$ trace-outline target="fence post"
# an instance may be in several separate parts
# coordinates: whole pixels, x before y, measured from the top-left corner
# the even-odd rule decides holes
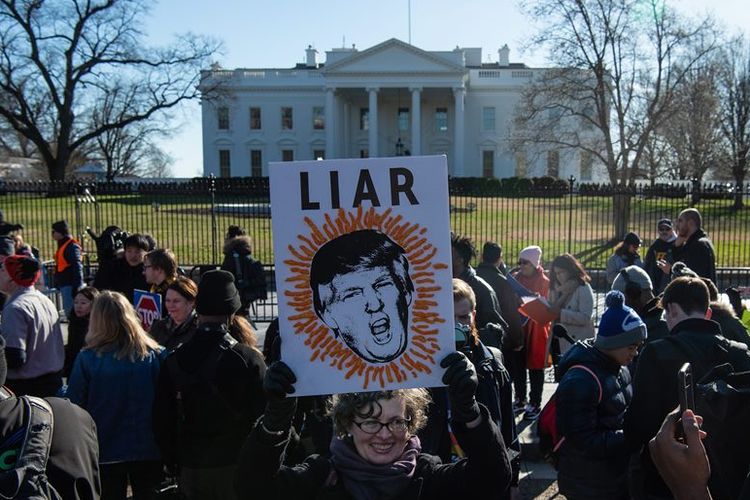
[[[568,227],[568,231],[567,252],[572,255],[572,244],[573,204],[574,184],[576,180],[575,176],[571,175],[568,180],[569,184],[569,208]]]
[[[216,191],[215,184],[215,178],[214,174],[210,174],[209,189],[211,201],[211,213],[212,235],[212,265],[218,263],[217,257],[217,253],[216,251],[218,242],[217,223],[215,207],[215,195]]]

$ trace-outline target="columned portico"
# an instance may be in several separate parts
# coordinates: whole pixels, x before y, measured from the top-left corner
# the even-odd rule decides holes
[[[455,104],[455,126],[453,164],[454,176],[464,176],[464,134],[465,96],[465,87],[458,87],[453,89]]]
[[[414,155],[421,155],[421,87],[411,87],[410,89],[412,96],[412,106],[411,115],[412,119],[411,128],[411,153]]]
[[[335,139],[336,137],[335,124],[338,120],[336,118],[336,109],[335,88],[327,86],[326,91],[325,118],[326,155],[326,159],[338,158],[339,149]]]
[[[369,121],[368,140],[369,157],[378,157],[378,93],[379,89],[376,87],[368,87],[367,90],[369,94],[369,106],[368,117]]]

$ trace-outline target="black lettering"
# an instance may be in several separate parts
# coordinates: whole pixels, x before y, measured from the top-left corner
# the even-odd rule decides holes
[[[360,173],[352,207],[356,207],[360,206],[363,200],[369,200],[374,207],[379,207],[380,203],[372,180],[368,170],[361,170]]]
[[[412,190],[414,179],[411,171],[402,167],[390,168],[391,204],[395,206],[400,205],[400,198],[399,193],[405,194],[411,205],[418,205],[419,203]],[[403,183],[398,182],[400,178],[403,178]]]
[[[301,203],[301,210],[316,210],[320,208],[320,202],[310,202],[309,183],[308,172],[300,172],[300,181]]]
[[[340,199],[339,186],[338,171],[331,171],[330,174],[331,203],[333,209],[340,209]]]

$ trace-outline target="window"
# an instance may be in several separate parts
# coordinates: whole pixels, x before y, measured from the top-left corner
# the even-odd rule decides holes
[[[518,152],[515,156],[515,176],[519,178],[524,178],[527,176],[526,163],[526,155],[522,152]]]
[[[325,128],[324,107],[313,107],[312,113],[313,115],[313,130],[324,130]]]
[[[482,107],[482,131],[495,131],[495,107]]]
[[[482,156],[482,165],[483,177],[490,178],[494,177],[494,151],[490,150],[484,150]]]
[[[262,126],[261,117],[261,107],[250,107],[250,130],[261,130]]]
[[[286,149],[282,150],[282,161],[287,162],[295,161],[294,160],[294,151],[290,149]]]
[[[359,130],[365,131],[369,130],[369,108],[360,108],[359,125]]]
[[[440,107],[435,109],[435,128],[436,132],[448,132],[448,117],[447,108],[443,107]]]
[[[409,108],[398,108],[398,130],[401,132],[405,132],[409,130]]]
[[[218,124],[218,130],[228,130],[230,126],[229,119],[229,108],[223,106],[218,108],[217,112]]]
[[[293,130],[293,107],[281,107],[281,126],[282,130]]]
[[[251,176],[258,177],[262,176],[262,150],[250,150],[251,170]]]
[[[582,151],[580,157],[580,181],[590,181],[592,177],[592,172],[593,160],[591,152],[587,151]]]
[[[231,163],[230,150],[222,149],[219,152],[219,159],[220,177],[231,177]]]
[[[313,150],[313,157],[315,160],[324,159],[325,159],[325,150],[318,149],[314,149],[316,150]]]
[[[361,149],[360,152],[360,158],[369,158],[369,150],[367,149]]]
[[[559,177],[559,151],[554,150],[548,152],[547,159],[547,175],[557,178]]]

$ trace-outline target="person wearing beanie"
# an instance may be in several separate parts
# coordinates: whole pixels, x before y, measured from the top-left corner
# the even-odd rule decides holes
[[[612,256],[608,259],[606,271],[607,277],[607,282],[611,284],[614,280],[621,269],[634,265],[644,268],[644,264],[638,252],[639,248],[641,247],[642,241],[638,234],[633,232],[629,232],[625,236],[622,241],[615,246]]]
[[[516,413],[524,413],[524,417],[531,420],[538,416],[541,406],[544,381],[544,370],[548,365],[547,347],[551,323],[541,324],[524,317],[522,318],[525,341],[524,346],[519,350],[511,352],[507,362],[515,388],[514,409]],[[542,252],[541,248],[537,246],[528,246],[519,253],[518,266],[510,271],[509,275],[525,289],[546,299],[549,295],[550,281],[545,274],[541,264]],[[529,384],[529,401],[527,405],[527,367]]]
[[[619,272],[612,285],[612,290],[617,290],[623,293],[625,297],[625,304],[634,309],[646,325],[648,333],[646,343],[664,337],[670,332],[662,317],[663,311],[659,303],[659,298],[655,296],[651,279],[645,270],[637,266],[628,266]]]
[[[73,298],[74,292],[84,284],[83,277],[82,248],[79,242],[71,236],[68,224],[65,220],[61,220],[52,224],[52,238],[56,241],[58,246],[55,256],[55,267],[54,284],[56,288],[60,290],[62,297],[64,311],[70,311],[73,305]]]
[[[633,396],[630,372],[628,368],[647,336],[645,325],[634,311],[624,304],[625,298],[620,291],[610,291],[605,298],[606,309],[601,318],[597,337],[576,342],[559,362],[561,378],[556,394],[558,432],[565,438],[558,451],[558,485],[560,492],[568,498],[628,499],[628,465],[630,453],[626,446],[623,424],[627,408]]]
[[[657,237],[649,247],[644,260],[644,268],[649,275],[652,282],[654,294],[659,295],[670,281],[670,276],[662,271],[657,263],[661,261],[671,264],[675,263],[674,262],[673,250],[677,235],[674,230],[672,221],[668,218],[662,218],[657,223]]]
[[[678,380],[676,375],[685,362],[691,362],[693,381],[700,381],[714,366],[730,362],[735,373],[750,371],[750,356],[745,345],[726,339],[722,334],[720,324],[708,319],[710,300],[709,290],[701,278],[683,276],[673,279],[663,292],[661,303],[670,333],[667,337],[647,344],[640,353],[633,386],[633,399],[626,415],[624,428],[628,447],[631,451],[640,453],[641,474],[633,477],[641,477],[643,484],[638,486],[650,497],[664,497],[671,498],[669,490],[654,467],[648,449],[648,443],[658,432],[666,416],[678,406]],[[715,498],[736,498],[713,488],[722,485],[709,484]],[[736,450],[727,450],[730,454],[723,463],[736,463]],[[738,471],[723,470],[724,477],[739,477]],[[717,457],[725,451],[713,449]],[[741,474],[743,479],[747,474],[746,468]]]
[[[24,229],[24,226],[21,224],[15,224],[6,222],[4,218],[4,214],[2,210],[0,210],[0,237],[6,237],[12,232],[16,231],[20,231]]]
[[[101,492],[99,478],[98,443],[95,424],[92,418],[85,410],[65,399],[54,397],[44,398],[51,408],[53,421],[49,454],[45,472],[49,483],[63,499],[84,500],[99,498]],[[18,433],[24,430],[28,420],[25,404],[18,395],[12,394],[4,389],[0,392],[0,443],[3,443],[3,465],[7,465],[6,458],[20,454],[25,439],[13,440]],[[0,335],[0,386],[5,386],[8,369],[6,361],[6,344],[4,338]],[[4,481],[0,486],[0,493],[5,498],[18,498],[15,490],[7,491],[17,486],[11,481]],[[9,472],[4,466],[2,471],[12,473],[12,468]]]
[[[6,342],[6,355],[8,367],[8,376],[7,385],[18,395],[30,395],[44,397],[54,395],[61,386],[64,355],[63,337],[56,308],[50,299],[33,287],[41,275],[40,263],[33,258],[23,255],[12,255],[4,258],[0,267],[0,291],[8,295],[0,317],[0,331]]]
[[[179,465],[181,491],[187,499],[237,499],[233,489],[234,479],[240,449],[253,424],[263,412],[266,403],[262,383],[266,368],[261,352],[256,349],[237,342],[230,336],[228,327],[233,316],[241,306],[241,300],[232,274],[225,270],[207,271],[201,278],[195,300],[195,307],[198,317],[198,327],[193,337],[168,356],[159,377],[154,406],[154,433],[164,461],[169,466]],[[184,414],[179,425],[179,408]]]

